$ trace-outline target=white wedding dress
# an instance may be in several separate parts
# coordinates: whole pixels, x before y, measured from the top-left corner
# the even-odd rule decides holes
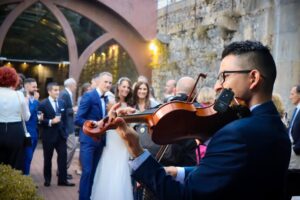
[[[92,187],[91,200],[133,200],[133,191],[131,182],[130,169],[128,162],[129,160],[129,153],[126,147],[124,142],[115,130],[109,130],[106,134],[106,145],[103,150],[103,152],[98,165],[95,173],[94,182]]]

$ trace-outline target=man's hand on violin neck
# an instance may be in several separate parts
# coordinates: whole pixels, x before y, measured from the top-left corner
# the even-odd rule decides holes
[[[132,114],[136,112],[136,109],[135,109],[131,107],[121,107],[121,103],[119,103],[121,102],[117,103],[112,106],[111,107],[108,113],[108,115],[110,118],[114,118],[118,116],[122,116]]]
[[[136,112],[136,109],[130,107],[126,107],[124,108],[120,108],[116,110],[117,116],[123,116],[132,114]]]

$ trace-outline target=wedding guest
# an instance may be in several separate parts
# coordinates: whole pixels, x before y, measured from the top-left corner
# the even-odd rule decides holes
[[[296,85],[291,88],[289,97],[291,102],[295,107],[289,124],[288,130],[288,134],[290,138],[292,146],[291,156],[290,160],[288,173],[287,190],[287,196],[286,200],[290,200],[292,196],[299,196],[300,194],[299,188],[300,180],[300,111],[300,85]]]
[[[206,107],[214,103],[216,97],[216,93],[213,88],[208,87],[205,87],[201,88],[197,97],[197,101],[200,105],[202,107]]]
[[[176,89],[176,81],[173,79],[171,79],[167,81],[165,86],[164,89],[164,98],[163,102],[168,102],[168,98],[169,98],[175,95]]]
[[[30,134],[31,135],[32,145],[25,148],[25,153],[24,174],[29,176],[30,172],[30,167],[34,152],[36,148],[38,141],[38,126],[37,128],[38,122],[38,109],[39,103],[37,99],[35,99],[35,93],[36,93],[38,89],[36,80],[32,78],[26,78],[24,82],[24,88],[27,94],[29,106],[29,109],[31,114],[30,119],[26,122],[26,126],[27,130]]]
[[[277,93],[273,93],[272,98],[272,100],[277,109],[282,120],[285,125],[288,126],[288,122],[287,113],[285,110],[283,100],[282,102],[282,97]]]
[[[25,100],[23,93],[15,90],[15,89],[19,82],[19,78],[14,68],[3,66],[5,67],[0,67],[0,128],[0,163],[10,165],[13,169],[23,170],[24,166],[24,146],[25,131],[22,124],[22,118],[26,121],[30,118],[30,114],[27,100]]]
[[[70,166],[75,153],[76,147],[77,147],[75,135],[74,115],[77,111],[76,101],[75,103],[74,100],[74,96],[76,91],[77,85],[75,79],[71,78],[64,80],[64,90],[62,90],[59,94],[59,99],[63,100],[65,104],[66,114],[66,120],[65,129],[68,135],[67,142],[67,168],[68,170]],[[72,179],[72,175],[71,174],[67,174],[67,179]]]
[[[47,84],[47,89],[49,96],[41,102],[38,109],[44,114],[43,121],[42,119],[41,124],[43,131],[42,138],[44,157],[44,186],[48,187],[51,185],[52,171],[52,160],[53,154],[55,149],[57,153],[58,177],[58,186],[75,186],[75,184],[68,181],[67,178],[67,147],[66,142],[68,135],[65,128],[66,122],[66,109],[63,100],[58,99],[59,93],[59,85],[54,82]]]

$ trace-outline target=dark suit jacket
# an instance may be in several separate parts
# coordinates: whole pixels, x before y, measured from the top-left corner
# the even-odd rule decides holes
[[[292,129],[291,128],[291,133],[293,140],[293,148],[294,152],[298,155],[300,155],[300,112],[299,110],[295,118]]]
[[[162,158],[160,163],[165,166],[193,166],[197,164],[196,159],[196,153],[195,153],[197,145],[194,139],[185,139],[180,141],[173,143],[175,144],[170,144],[163,157]],[[171,101],[185,101],[189,98],[188,97],[187,95],[183,93],[179,93],[168,100]],[[193,102],[196,107],[199,107],[199,104],[197,102]]]
[[[44,113],[44,117],[41,123],[43,130],[42,139],[46,141],[52,141],[52,142],[56,141],[60,134],[63,138],[67,139],[68,135],[65,130],[65,123],[66,115],[64,102],[62,100],[58,100],[58,107],[61,113],[61,122],[56,124],[51,125],[51,128],[49,125],[49,120],[53,119],[55,116],[55,111],[52,106],[49,99],[47,98],[40,103],[38,111],[42,111],[43,115]]]
[[[88,120],[94,120],[98,121],[103,118],[103,113],[101,101],[98,93],[95,88],[94,90],[87,92],[82,96],[78,110],[75,119],[75,124],[80,127],[82,127],[85,121]],[[80,142],[92,142],[93,144],[93,139],[82,132],[82,128],[80,131]],[[102,144],[105,144],[105,134],[100,141],[104,143]]]
[[[65,104],[66,114],[66,127],[65,125],[66,131],[69,135],[70,134],[74,133],[74,115],[72,102],[71,97],[67,90],[65,89],[60,92],[59,99],[63,100]]]
[[[133,173],[133,177],[147,186],[156,193],[159,199],[188,199],[211,200],[221,199],[240,200],[266,200],[283,199],[284,191],[284,184],[289,162],[291,149],[287,132],[273,103],[267,102],[255,108],[249,117],[234,121],[230,123],[215,133],[208,146],[205,157],[201,160],[199,167],[186,168],[186,177],[184,185],[176,181],[169,176],[166,176],[164,169],[151,157],[147,158],[145,162]]]

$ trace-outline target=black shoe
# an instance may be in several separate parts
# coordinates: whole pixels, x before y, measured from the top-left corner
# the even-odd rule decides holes
[[[73,179],[72,175],[71,174],[67,174],[67,178],[68,180]]]
[[[71,174],[67,174],[67,178],[68,180],[73,179],[73,176]],[[56,176],[59,176],[59,174],[57,170]]]
[[[58,186],[75,186],[75,184],[67,181],[63,182],[58,182]]]
[[[51,186],[50,185],[50,182],[46,182],[48,181],[44,182],[44,186],[47,187]]]

